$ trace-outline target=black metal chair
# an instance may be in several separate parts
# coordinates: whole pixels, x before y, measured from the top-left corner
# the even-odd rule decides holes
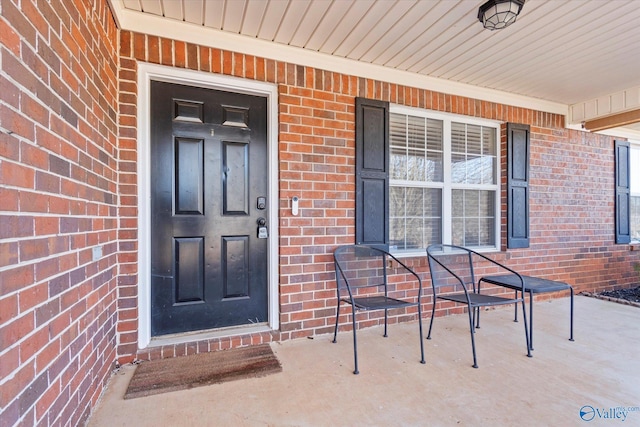
[[[523,277],[513,270],[480,253],[464,247],[452,245],[436,244],[427,248],[429,266],[433,291],[433,306],[427,339],[430,339],[436,307],[436,301],[440,299],[466,305],[468,311],[473,357],[473,367],[478,368],[474,339],[475,329],[480,328],[480,307],[522,303],[523,314],[527,352],[527,357],[532,357],[530,345],[524,298],[525,287]],[[515,281],[520,283],[520,298],[517,293],[513,299],[504,295],[493,295],[486,292],[491,286],[482,287],[483,282],[487,282],[481,277],[476,281],[476,272],[480,268],[489,268],[485,271],[499,272],[513,276]],[[495,289],[498,284],[491,283]]]
[[[420,336],[421,363],[425,364],[423,338],[421,301],[422,289],[422,283],[420,277],[411,269],[385,250],[365,245],[351,245],[339,247],[334,253],[337,294],[337,300],[336,321],[333,340],[335,344],[338,330],[341,303],[351,304],[355,369],[353,374],[358,374],[357,337],[356,310],[384,310],[384,336],[387,337],[388,310],[393,309],[404,309],[417,306],[417,312]],[[417,288],[409,288],[405,285],[410,281],[417,282]]]

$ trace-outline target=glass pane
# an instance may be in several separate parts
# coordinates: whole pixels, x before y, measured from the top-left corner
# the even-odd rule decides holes
[[[424,156],[425,155],[424,151],[409,149],[407,161],[407,179],[413,181],[425,181],[426,160]]]
[[[427,119],[427,149],[432,150],[443,151],[443,121],[439,120],[431,119]]]
[[[640,196],[630,196],[630,224],[631,240],[640,240]]]
[[[464,216],[464,194],[463,190],[452,190],[452,218],[460,218]]]
[[[406,249],[415,249],[424,248],[422,224],[423,221],[422,218],[407,218],[406,223]]]
[[[465,166],[466,168],[466,180],[463,182],[470,184],[482,184],[483,164],[483,158],[475,156],[469,155],[468,154]]]
[[[390,170],[390,179],[406,179],[407,170],[406,157],[406,116],[398,114],[390,113],[390,141],[391,147]]]
[[[494,196],[495,192],[491,191],[479,191],[479,211],[478,213],[480,217],[495,217],[494,210],[495,205],[494,200]]]
[[[390,243],[391,249],[395,249],[402,250],[406,249],[405,244],[405,218],[390,218]]]
[[[463,154],[458,154],[452,153],[451,157],[452,163],[451,167],[452,181],[454,183],[462,183],[466,182],[466,156]]]
[[[395,250],[405,250],[422,249],[432,243],[440,243],[442,239],[442,189],[402,187],[390,187],[390,194],[391,203],[390,210],[390,246]]]
[[[464,220],[465,227],[464,244],[466,246],[478,246],[480,242],[479,235],[479,226],[477,218],[470,218]]]
[[[479,218],[479,244],[482,246],[492,246],[495,244],[494,233],[494,218]]]
[[[484,184],[495,184],[495,172],[497,158],[493,157],[483,157],[482,166],[482,173],[481,182]]]
[[[428,151],[426,154],[427,158],[426,167],[426,182],[443,182],[443,156],[442,152],[438,152]]]
[[[494,128],[482,127],[483,141],[483,151],[482,151],[484,155],[496,155],[497,151],[496,150],[496,129]]]
[[[442,212],[442,191],[439,189],[424,189],[424,215],[427,217],[434,217],[441,218]]]
[[[424,222],[425,247],[432,244],[442,243],[442,234],[441,223],[442,223],[440,218],[435,218],[431,219],[427,218]]]
[[[390,186],[390,217],[405,217],[405,187],[398,187]]]
[[[426,132],[425,125],[425,119],[421,117],[409,116],[407,126],[407,144],[409,148],[413,148],[424,149],[426,140],[425,136]]]
[[[482,140],[481,127],[476,125],[467,125],[467,153],[479,155],[482,154]]]
[[[469,217],[477,217],[479,214],[479,196],[478,191],[468,190],[464,190],[464,216],[468,218]]]
[[[452,221],[452,244],[457,245],[464,245],[464,220],[459,218],[454,218]]]
[[[390,113],[390,137],[392,145],[406,146],[406,115]]]
[[[451,148],[453,152],[462,153],[466,152],[466,128],[465,124],[460,123],[452,122],[451,137]]]
[[[634,192],[636,196],[640,196],[640,147],[632,146],[631,145],[629,154],[630,156],[630,168],[629,172],[630,178],[630,191],[633,195]]]
[[[391,147],[390,172],[390,179],[406,179],[407,173],[407,162],[406,151],[404,148],[400,149],[396,147]]]
[[[406,191],[407,198],[406,203],[406,213],[407,217],[423,217],[423,190],[420,188],[407,188]]]

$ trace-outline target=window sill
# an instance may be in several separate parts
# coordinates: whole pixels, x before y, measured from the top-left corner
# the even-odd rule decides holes
[[[630,251],[640,251],[640,242],[632,242],[634,243],[630,243],[629,248]]]
[[[390,253],[395,257],[399,259],[425,257],[427,256],[426,249],[421,249],[414,251],[395,251],[391,250]],[[499,248],[493,247],[472,247],[471,249],[480,253],[497,253],[501,252]],[[638,243],[637,250],[640,250],[640,243]]]

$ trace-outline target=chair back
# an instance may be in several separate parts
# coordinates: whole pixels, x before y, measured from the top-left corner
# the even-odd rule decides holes
[[[439,293],[462,292],[466,288],[469,292],[474,292],[476,282],[473,261],[473,252],[466,248],[454,245],[438,244],[428,246],[427,250],[430,274],[433,288]]]
[[[366,288],[384,287],[387,283],[387,252],[373,247],[360,245],[349,245],[340,247],[334,251],[334,255],[336,278],[337,286],[338,290],[346,290],[350,293],[357,294],[359,289]]]

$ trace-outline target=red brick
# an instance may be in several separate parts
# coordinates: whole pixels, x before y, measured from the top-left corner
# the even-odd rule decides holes
[[[199,46],[199,70],[207,72],[211,71],[211,50],[213,49],[203,46]]]
[[[0,20],[0,44],[8,49],[16,56],[20,56],[20,36],[9,26],[5,20]]]
[[[131,55],[132,49],[131,47],[132,33],[128,31],[121,31],[120,34],[120,54],[124,57],[130,57]]]
[[[133,33],[133,54],[134,58],[142,61],[146,61],[146,36],[138,33]]]
[[[174,65],[179,68],[185,68],[186,64],[186,43],[181,41],[173,41],[174,45],[173,49],[174,53]]]
[[[198,70],[199,65],[198,56],[198,47],[191,43],[186,43],[186,50],[187,68],[194,70]]]
[[[158,37],[154,36],[147,36],[148,61],[152,63],[160,63],[160,41]]]
[[[12,134],[26,139],[30,141],[34,141],[35,129],[33,122],[25,116],[14,111],[8,108],[3,107],[0,113],[0,125],[6,129]]]
[[[222,72],[227,75],[231,75],[233,71],[233,53],[228,51],[223,51],[222,54]]]
[[[161,63],[164,65],[174,65],[173,56],[173,41],[169,39],[161,38]]]

